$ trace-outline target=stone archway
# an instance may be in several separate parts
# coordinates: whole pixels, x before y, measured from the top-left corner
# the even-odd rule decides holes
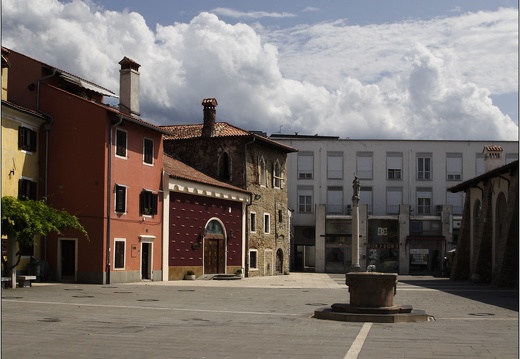
[[[284,272],[283,267],[284,269],[284,257],[282,249],[278,249],[276,253],[276,274],[283,274]]]

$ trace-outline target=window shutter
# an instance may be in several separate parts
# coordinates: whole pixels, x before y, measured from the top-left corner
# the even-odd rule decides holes
[[[18,199],[24,199],[24,183],[22,179],[19,179],[18,184]]]
[[[18,127],[18,148],[20,149],[24,149],[24,131],[22,126]]]
[[[36,137],[37,133],[36,132],[31,130],[32,131],[28,131],[29,133],[30,138],[29,145],[29,151],[34,152],[36,151]]]
[[[142,191],[139,196],[139,211],[140,215],[143,215],[145,211],[145,191]]]
[[[158,195],[156,194],[152,194],[152,213],[150,214],[156,215],[158,210]]]

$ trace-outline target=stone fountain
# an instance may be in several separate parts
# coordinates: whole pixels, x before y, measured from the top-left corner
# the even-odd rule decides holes
[[[350,295],[350,303],[333,303],[330,308],[325,308],[315,311],[314,317],[320,319],[356,322],[376,322],[387,323],[428,321],[430,317],[424,311],[416,310],[410,305],[394,305],[394,298],[397,291],[398,273],[382,273],[373,271],[373,266],[370,271],[362,272],[359,263],[359,207],[360,183],[356,175],[353,182],[352,237],[352,265],[349,273],[347,273],[345,282],[348,287]]]

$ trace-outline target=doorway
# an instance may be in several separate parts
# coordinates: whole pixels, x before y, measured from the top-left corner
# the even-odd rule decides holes
[[[141,245],[141,279],[144,280],[151,280],[152,278],[152,269],[151,265],[152,259],[151,261],[152,247],[152,243],[146,242],[142,242]]]
[[[66,282],[76,282],[76,259],[77,255],[76,250],[76,240],[72,239],[60,239],[59,244],[59,253],[58,257],[60,262],[60,277],[61,281]]]
[[[204,247],[204,274],[212,274],[225,273],[225,255],[224,240],[223,236],[215,235],[211,235],[205,238]]]

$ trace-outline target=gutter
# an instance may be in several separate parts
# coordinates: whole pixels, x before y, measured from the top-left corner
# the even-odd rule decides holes
[[[48,192],[48,180],[49,172],[48,168],[49,158],[49,133],[54,120],[52,116],[40,110],[40,84],[42,80],[56,76],[57,70],[58,69],[54,68],[52,74],[41,78],[37,81],[36,106],[36,110],[41,113],[48,117],[44,126],[45,134],[45,163],[44,186],[44,194],[43,199],[45,204],[47,204]],[[45,248],[43,252],[44,260],[47,261],[47,236],[43,236]]]
[[[106,259],[106,284],[110,284],[110,276],[111,262],[110,264],[111,254],[110,246],[111,242],[111,212],[112,214],[111,206],[112,184],[112,159],[113,129],[121,124],[123,120],[123,116],[118,114],[118,121],[110,126],[109,131],[109,148],[108,155],[109,153],[108,161],[107,196],[107,218]]]

